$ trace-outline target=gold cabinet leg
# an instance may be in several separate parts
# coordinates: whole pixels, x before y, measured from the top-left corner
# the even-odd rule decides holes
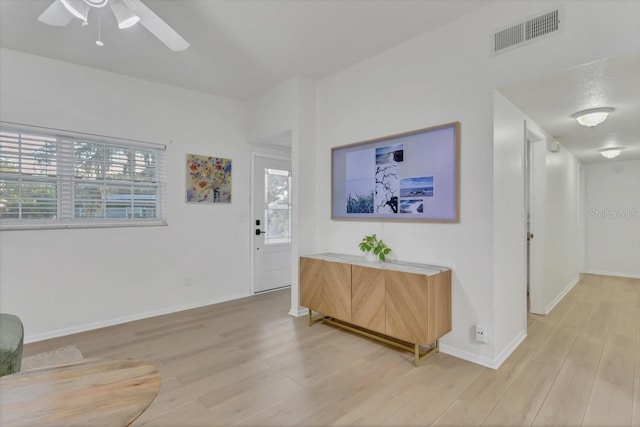
[[[366,337],[377,340],[402,349],[409,352],[413,351],[414,355],[414,365],[417,367],[429,356],[435,353],[439,352],[439,340],[436,340],[428,350],[422,351],[419,344],[404,342],[398,340],[388,339],[381,335],[369,332],[365,329],[353,326],[348,323],[340,321],[328,316],[322,315],[318,312],[320,316],[313,320],[312,311],[313,310],[309,309],[309,326],[312,326],[314,323],[321,322],[327,323]]]
[[[435,353],[439,353],[439,340],[436,340],[431,348],[425,352],[420,353],[420,345],[415,343],[414,348],[414,364],[417,368],[426,358]]]

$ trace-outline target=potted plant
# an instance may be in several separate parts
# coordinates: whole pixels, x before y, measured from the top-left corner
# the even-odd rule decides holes
[[[390,248],[381,240],[377,238],[376,234],[372,234],[364,237],[359,245],[360,250],[364,252],[366,260],[373,262],[378,260],[385,261],[387,255],[391,252],[391,248]]]

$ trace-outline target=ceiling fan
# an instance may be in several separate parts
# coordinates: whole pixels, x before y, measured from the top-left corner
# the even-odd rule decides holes
[[[82,20],[83,25],[87,25],[89,12],[93,9],[101,8],[109,5],[118,22],[118,28],[123,29],[128,28],[139,22],[169,48],[174,51],[181,51],[189,48],[189,43],[185,40],[156,14],[139,0],[54,0],[52,4],[39,16],[38,20],[46,24],[56,26],[66,26],[75,18]],[[99,39],[96,44],[103,45]]]

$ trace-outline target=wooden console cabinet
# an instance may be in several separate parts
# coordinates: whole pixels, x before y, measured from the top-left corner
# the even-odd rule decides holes
[[[451,330],[451,272],[450,268],[400,262],[368,263],[362,257],[336,254],[318,254],[300,258],[300,303],[309,309],[310,325],[316,321],[324,321],[414,352],[416,365],[431,352],[438,351],[439,339]],[[420,345],[431,345],[430,351],[421,352]],[[321,318],[313,320],[313,311],[323,314]],[[413,347],[398,342],[410,343]],[[384,336],[392,338],[388,341]],[[357,328],[349,327],[354,324]]]

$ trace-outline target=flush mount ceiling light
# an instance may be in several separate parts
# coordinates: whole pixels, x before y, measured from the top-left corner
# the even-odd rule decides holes
[[[607,148],[596,150],[604,157],[610,159],[614,158],[620,155],[621,153],[626,147],[609,147],[611,148]]]
[[[140,0],[55,0],[37,19],[46,24],[56,26],[66,26],[75,18],[79,19],[87,26],[89,13],[94,9],[104,8],[108,3],[117,20],[119,29],[129,28],[139,22],[150,32],[173,51],[181,51],[189,48],[189,43],[183,38]],[[99,35],[96,43],[100,46],[104,45]]]
[[[593,127],[605,121],[610,113],[615,109],[608,107],[604,107],[602,108],[597,108],[585,110],[574,113],[571,117],[575,118],[578,122],[580,124],[587,127]]]

